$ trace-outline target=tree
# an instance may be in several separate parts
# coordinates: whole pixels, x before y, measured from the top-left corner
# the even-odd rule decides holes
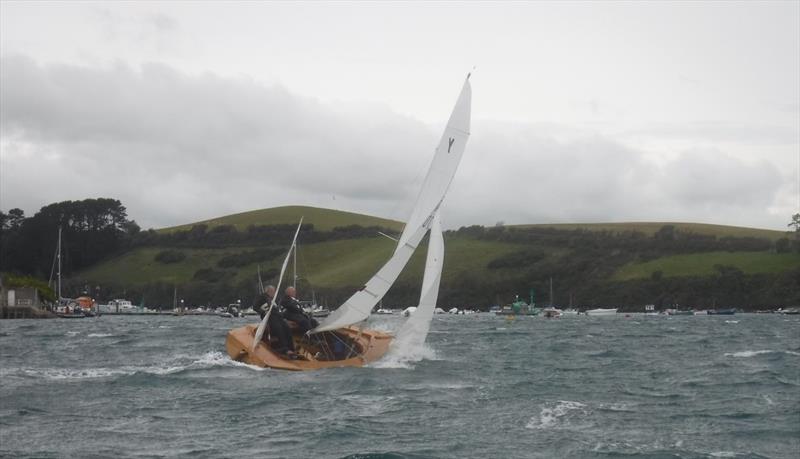
[[[792,215],[792,222],[791,222],[786,226],[790,227],[794,227],[794,230],[797,237],[800,237],[800,213],[799,213]]]
[[[8,229],[14,230],[20,228],[24,220],[25,220],[24,211],[18,208],[14,208],[8,211],[6,218],[6,222],[3,222],[8,225]]]

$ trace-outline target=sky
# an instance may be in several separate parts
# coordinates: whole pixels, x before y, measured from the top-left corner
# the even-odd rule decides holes
[[[51,202],[99,197],[119,198],[142,228],[171,226],[244,211],[284,205],[311,205],[406,220],[466,73],[473,72],[472,132],[462,163],[442,209],[443,226],[576,222],[676,221],[724,224],[783,230],[800,209],[800,2],[328,2],[101,2],[4,2],[0,2],[0,209],[22,208],[28,216]]]

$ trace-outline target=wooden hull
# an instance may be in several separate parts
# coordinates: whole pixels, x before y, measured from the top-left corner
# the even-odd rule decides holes
[[[261,367],[267,367],[286,370],[301,371],[338,367],[362,366],[378,359],[387,352],[392,336],[386,333],[367,329],[361,331],[353,326],[315,335],[310,339],[293,330],[293,338],[298,356],[297,360],[290,360],[273,351],[262,339],[253,351],[251,348],[257,327],[254,323],[229,331],[226,340],[226,349],[230,357],[234,360]],[[333,351],[337,346],[345,348],[339,352]]]

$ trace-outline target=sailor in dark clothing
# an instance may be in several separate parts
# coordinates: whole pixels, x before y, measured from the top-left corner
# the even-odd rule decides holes
[[[288,325],[282,316],[277,304],[272,310],[268,319],[267,326],[268,334],[277,339],[277,345],[271,346],[276,352],[292,357],[295,352],[293,341],[291,337],[291,332]],[[269,310],[269,307],[276,292],[275,286],[269,285],[264,288],[264,293],[256,297],[255,304],[253,308],[260,316],[262,320]],[[269,344],[267,340],[267,334],[264,334],[264,340]]]
[[[319,323],[312,317],[305,313],[295,296],[296,292],[295,288],[290,286],[285,291],[285,296],[281,302],[282,307],[284,312],[283,317],[287,320],[295,322],[302,333],[304,333],[316,327]]]

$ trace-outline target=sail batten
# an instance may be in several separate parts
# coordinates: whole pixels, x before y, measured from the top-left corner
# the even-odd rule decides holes
[[[311,332],[314,333],[342,328],[365,320],[370,314],[373,308],[383,297],[396,280],[425,235],[433,225],[439,225],[437,213],[455,175],[469,137],[471,112],[471,86],[467,77],[436,149],[413,210],[405,226],[392,256],[364,286],[328,316],[324,322]],[[435,288],[438,293],[438,280]]]

